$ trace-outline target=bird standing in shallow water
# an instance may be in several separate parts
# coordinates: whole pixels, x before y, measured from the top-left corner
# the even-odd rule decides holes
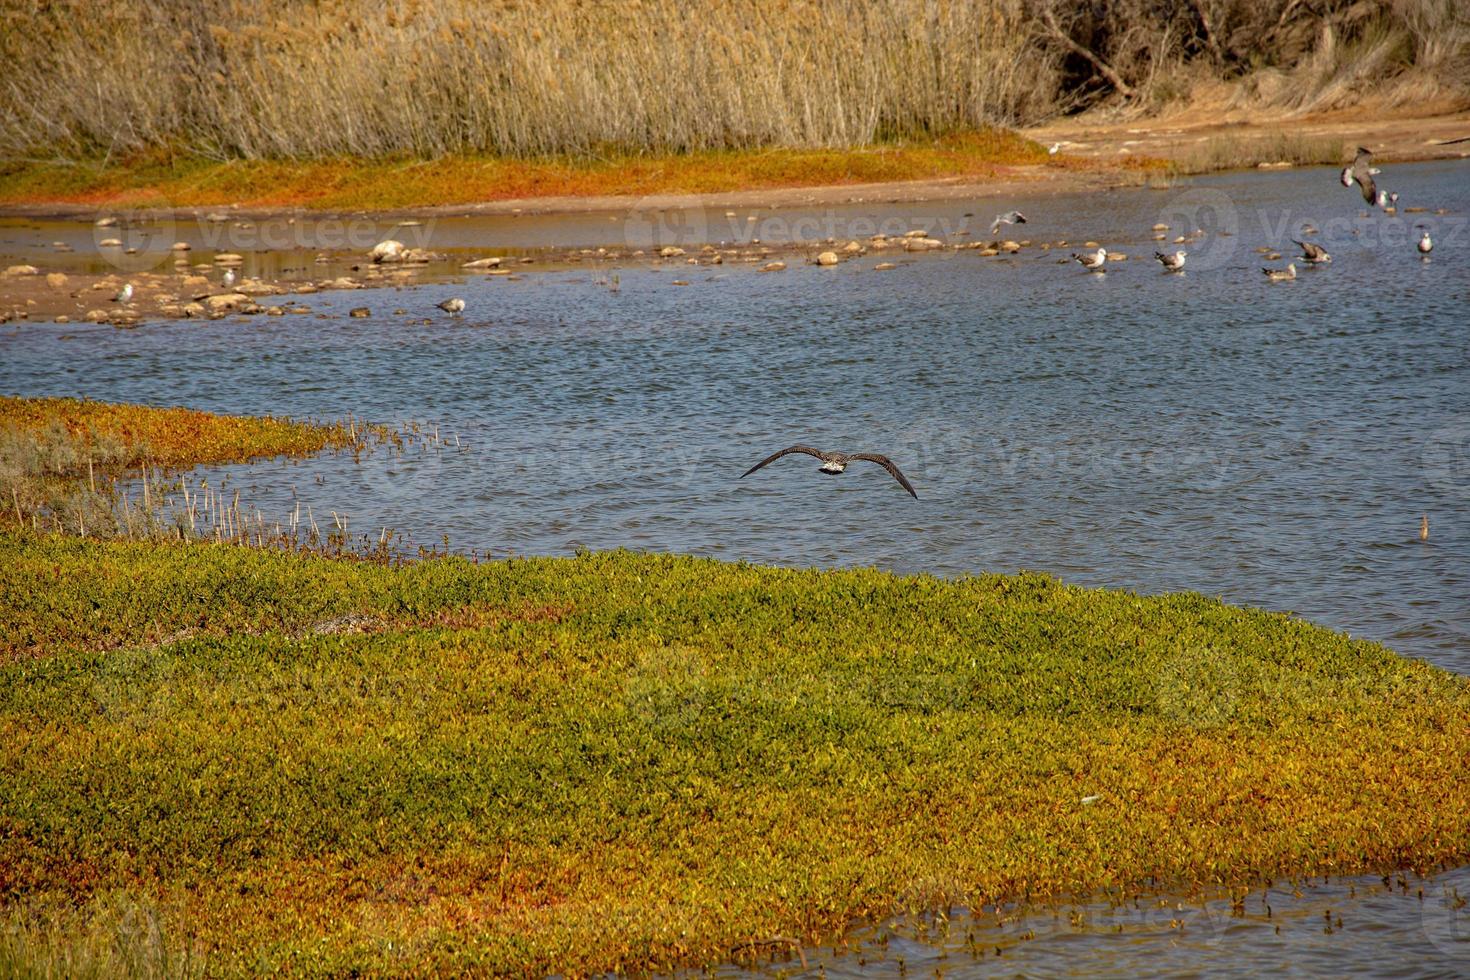
[[[1427,255],[1433,250],[1433,242],[1428,231],[1424,230],[1420,240],[1417,245],[1418,251],[1423,255]]]
[[[465,307],[465,303],[463,299],[458,297],[453,297],[436,304],[438,308],[452,315],[457,316],[461,314]]]
[[[1107,250],[1103,247],[1099,247],[1095,253],[1072,253],[1072,258],[1089,270],[1104,272],[1107,259]]]
[[[851,462],[862,460],[874,462],[883,467],[912,496],[917,500],[917,495],[913,487],[895,464],[887,457],[879,454],[867,453],[848,454],[839,452],[819,450],[799,443],[771,455],[753,466],[741,475],[742,479],[765,466],[789,454],[802,453],[815,457],[823,462],[818,472],[828,475],[841,475]]]
[[[1182,271],[1184,267],[1186,259],[1186,252],[1179,250],[1171,255],[1159,252],[1155,253],[1156,258],[1163,266],[1166,271],[1173,272]]]

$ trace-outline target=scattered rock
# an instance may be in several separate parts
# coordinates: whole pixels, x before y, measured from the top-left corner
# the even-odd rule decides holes
[[[930,237],[926,229],[919,228],[908,231],[904,236],[906,238],[914,239]]]
[[[205,220],[218,223],[230,221],[229,215],[221,212],[212,212],[205,215]]]
[[[685,286],[689,285],[689,280],[673,280],[670,285],[679,286]]]
[[[207,277],[198,275],[188,275],[183,278],[183,285],[191,288],[195,288],[209,285],[209,280]]]
[[[174,242],[171,248],[172,251],[179,252],[189,251],[192,247],[190,243],[184,241]]]
[[[203,301],[209,312],[218,312],[232,310],[249,301],[249,297],[241,293],[224,293],[207,296]]]
[[[863,246],[855,240],[851,240],[844,245],[842,251],[847,254],[854,255],[861,254],[864,250]]]
[[[215,255],[213,259],[214,264],[219,265],[239,265],[243,264],[243,256],[237,253],[222,252]]]
[[[61,324],[70,323],[70,316],[64,315],[58,315],[54,320],[55,323]]]
[[[999,250],[993,247],[986,246],[980,249],[979,254],[983,257],[992,257],[999,254]]]
[[[93,224],[97,227],[112,227],[118,225],[118,218],[111,216],[105,216],[97,219]]]
[[[250,279],[240,283],[235,287],[235,291],[249,296],[272,295],[280,292],[279,287],[266,284],[257,279]]]
[[[102,240],[98,243],[100,247],[106,248],[121,247],[123,242],[116,238],[108,238]]]
[[[1271,252],[1266,255],[1267,260],[1272,261],[1280,260],[1282,256],[1280,252]]]
[[[758,271],[763,272],[776,272],[786,270],[786,264],[781,261],[772,261],[761,267]]]
[[[685,254],[685,249],[674,246],[665,246],[659,250],[659,256],[665,258],[677,257]]]
[[[896,264],[889,262],[880,262],[874,266],[874,271],[887,271],[896,268]]]
[[[1098,243],[1094,241],[1085,241],[1083,247],[1091,249],[1095,249],[1099,247]]]
[[[999,246],[999,250],[1012,254],[1018,253],[1022,246],[1017,242],[1008,240],[1002,242]]]
[[[0,274],[0,278],[11,278],[40,275],[40,271],[36,266],[24,264],[10,265]]]
[[[816,263],[821,266],[836,266],[839,261],[838,255],[834,252],[830,251],[826,251],[817,256]]]
[[[461,267],[469,269],[492,268],[496,268],[500,266],[503,261],[502,257],[496,256],[483,258],[464,263]]]
[[[84,317],[87,322],[98,323],[105,321],[110,315],[110,311],[99,309],[92,309],[87,312]]]
[[[1162,223],[1157,223],[1152,226],[1152,230],[1156,232],[1166,231],[1169,230],[1169,225]]]
[[[349,315],[354,318],[366,318],[371,316],[371,312],[369,308],[365,307],[358,307],[350,310]]]
[[[1108,252],[1106,259],[1108,263],[1128,261],[1129,257],[1127,254],[1118,252]]]
[[[197,318],[205,316],[207,311],[205,306],[198,302],[191,302],[183,305],[181,311],[184,317],[191,318]]]
[[[320,288],[315,285],[308,283],[297,286],[293,291],[295,294],[309,294],[318,292]]]
[[[356,289],[363,288],[361,284],[349,277],[339,277],[335,279],[326,281],[319,284],[322,289]]]
[[[937,239],[925,237],[918,237],[906,236],[903,247],[907,251],[925,251],[943,247],[943,243]]]

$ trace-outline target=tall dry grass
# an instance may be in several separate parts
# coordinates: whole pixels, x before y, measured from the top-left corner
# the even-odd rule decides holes
[[[1110,100],[1137,112],[1186,95],[1195,80],[1266,78],[1271,84],[1243,87],[1247,98],[1297,108],[1338,104],[1412,79],[1406,97],[1423,98],[1427,89],[1465,95],[1470,80],[1470,6],[1455,0],[1099,0],[1085,5],[1052,0],[804,0],[676,2],[672,0],[321,0],[292,4],[236,0],[0,0],[0,155],[100,157],[165,146],[224,159],[489,153],[515,157],[782,146],[856,146],[977,126],[1023,124]]]

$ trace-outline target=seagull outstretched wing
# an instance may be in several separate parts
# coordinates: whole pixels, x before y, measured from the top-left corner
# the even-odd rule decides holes
[[[796,444],[771,455],[756,464],[740,476],[742,478],[787,455],[795,453],[803,453],[819,459],[825,459],[821,451],[805,445]]]
[[[851,455],[850,460],[863,460],[875,462],[884,468],[912,496],[917,500],[917,493],[898,467],[887,457],[881,454],[865,453]]]

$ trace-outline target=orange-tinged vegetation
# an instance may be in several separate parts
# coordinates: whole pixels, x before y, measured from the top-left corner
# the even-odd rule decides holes
[[[142,954],[220,974],[586,973],[720,962],[754,939],[827,936],[854,918],[904,909],[1164,887],[1247,886],[1264,878],[1437,866],[1470,858],[1470,682],[1284,615],[1237,609],[1193,594],[1153,597],[1067,587],[1040,575],[988,575],[954,582],[865,571],[801,571],[622,553],[481,564],[450,558],[392,567],[225,546],[136,544],[0,533],[0,633],[24,640],[31,656],[0,665],[0,964],[45,971],[121,916],[158,924]]]
[[[257,457],[279,455],[307,455],[329,448],[353,448],[370,434],[387,435],[380,427],[349,423],[318,424],[271,417],[229,416],[182,408],[110,403],[66,398],[27,398],[0,396],[0,429],[34,436],[50,432],[63,435],[71,445],[71,464],[60,468],[74,475],[84,469],[89,456],[99,465],[128,468],[146,463],[166,467],[190,466],[201,463],[243,462]]]
[[[1044,148],[1009,131],[983,130],[919,143],[900,143],[856,149],[780,149],[709,151],[676,155],[517,160],[500,158],[455,156],[432,160],[213,161],[151,153],[103,165],[33,162],[0,165],[0,204],[66,203],[118,207],[201,207],[228,204],[256,207],[306,207],[318,209],[392,209],[534,198],[701,193],[944,178],[988,178],[1006,174],[1014,167],[1050,162]]]

